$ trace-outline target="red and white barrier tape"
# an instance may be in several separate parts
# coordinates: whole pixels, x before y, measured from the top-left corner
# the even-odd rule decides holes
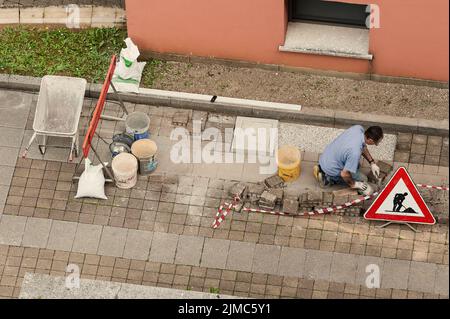
[[[283,212],[275,211],[269,211],[261,209],[247,208],[243,207],[243,211],[248,212],[261,213],[284,216],[293,216],[297,217],[308,216],[313,216],[336,212],[336,211],[353,206],[367,200],[369,200],[379,195],[379,192],[372,195],[360,198],[344,204],[327,208],[319,209],[310,212],[297,214],[292,214]],[[213,228],[216,229],[219,227],[231,210],[235,208],[236,204],[230,203],[226,203],[221,206],[216,216],[216,219],[213,225]],[[224,205],[228,208],[223,212]]]
[[[217,229],[225,219],[231,211],[235,208],[237,203],[240,201],[240,197],[235,197],[232,203],[225,203],[225,204],[220,206],[216,215],[216,217],[214,223],[212,224],[212,228]],[[224,211],[224,205],[227,207]]]
[[[430,185],[422,184],[416,184],[416,186],[423,188],[434,189],[438,190],[449,191],[450,189],[449,187],[439,186]]]
[[[283,212],[269,211],[258,209],[245,208],[242,210],[249,212],[253,212],[266,213],[275,215],[288,216],[310,216],[321,215],[338,211],[358,204],[364,201],[372,199],[379,195],[379,193],[374,193],[373,195],[367,196],[345,203],[341,205],[333,206],[328,208],[318,209],[314,210],[314,211],[297,214],[291,214]]]
[[[380,193],[377,192],[372,195],[359,198],[350,202],[345,203],[341,205],[334,206],[327,208],[319,209],[309,212],[297,214],[292,214],[283,212],[273,211],[269,211],[261,209],[247,208],[242,209],[246,212],[261,213],[284,216],[313,216],[326,214],[335,212],[356,205],[365,201],[370,200],[378,196]],[[219,207],[219,209],[216,215],[215,221],[212,226],[215,229],[217,229],[240,200],[240,197],[235,197],[232,203],[225,203]],[[438,190],[449,191],[450,189],[449,187],[429,185],[423,184],[416,184],[416,186],[423,188],[434,189]],[[225,212],[224,210],[224,206],[226,206]]]

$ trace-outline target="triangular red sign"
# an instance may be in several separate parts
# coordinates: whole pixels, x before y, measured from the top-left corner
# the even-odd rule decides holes
[[[407,171],[404,167],[400,167],[377,198],[364,215],[365,219],[370,220],[393,221],[405,223],[428,224],[434,225],[436,221],[423,199]]]

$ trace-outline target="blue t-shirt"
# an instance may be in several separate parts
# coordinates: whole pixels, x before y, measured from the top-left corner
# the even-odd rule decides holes
[[[322,169],[327,175],[335,177],[340,176],[343,169],[355,174],[358,170],[361,157],[365,144],[364,127],[357,125],[350,128],[344,132],[329,145],[327,146],[319,160],[319,163]]]

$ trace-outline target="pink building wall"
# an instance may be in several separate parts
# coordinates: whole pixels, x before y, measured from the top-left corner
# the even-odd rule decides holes
[[[370,2],[379,6],[381,14],[381,29],[370,29],[370,53],[374,55],[373,61],[346,58],[282,52],[277,49],[284,43],[287,24],[287,0],[197,0],[193,1],[181,0],[126,0],[128,27],[129,36],[138,44],[142,51],[147,51],[240,60],[268,64],[285,65],[348,72],[364,73],[435,80],[448,82],[449,40],[448,0],[346,0],[342,2],[365,3]]]

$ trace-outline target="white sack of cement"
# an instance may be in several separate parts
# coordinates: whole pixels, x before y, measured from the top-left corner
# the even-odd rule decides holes
[[[103,167],[101,164],[97,166],[93,166],[90,160],[86,158],[85,163],[85,170],[81,176],[79,181],[77,194],[75,198],[77,199],[82,198],[91,198],[102,199],[106,200],[107,198],[105,194],[105,178],[103,174]]]
[[[120,57],[114,73],[112,81],[117,91],[122,92],[126,92],[139,93],[139,87],[141,80],[143,71],[147,62],[138,62],[137,59],[139,57],[140,53],[138,48],[129,37],[125,41],[127,47],[121,50]]]

